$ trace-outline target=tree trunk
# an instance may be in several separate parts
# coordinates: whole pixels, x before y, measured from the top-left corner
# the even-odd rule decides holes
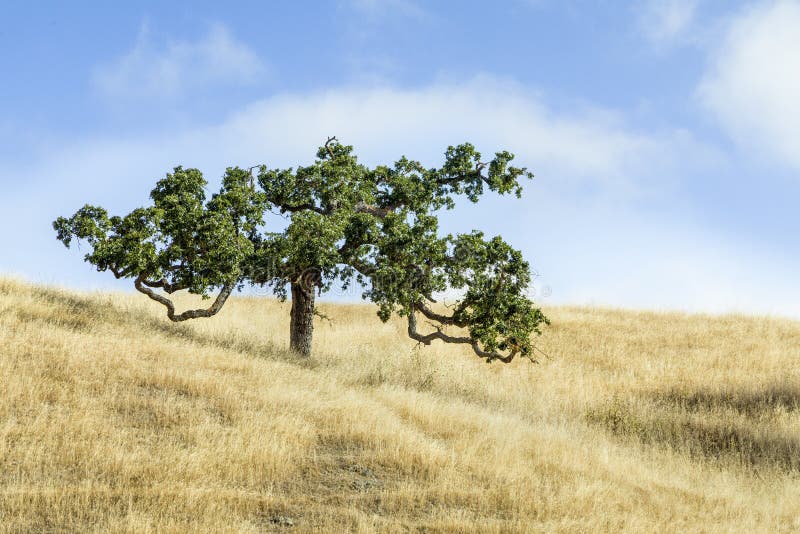
[[[300,283],[292,283],[291,287],[292,303],[291,307],[290,334],[290,350],[304,357],[308,357],[311,355],[315,298],[314,288],[305,289]]]

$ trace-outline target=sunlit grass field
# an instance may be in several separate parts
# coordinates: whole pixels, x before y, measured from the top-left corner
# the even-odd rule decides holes
[[[800,530],[800,322],[741,316],[720,317],[559,307],[546,310],[553,323],[538,341],[540,363],[487,364],[455,346],[414,347],[401,321],[381,324],[370,306],[322,304],[321,310],[332,319],[317,324],[313,359],[305,361],[288,354],[288,304],[260,298],[233,298],[217,317],[176,325],[167,321],[158,305],[137,294],[75,294],[0,278],[0,532],[260,532],[265,531],[596,532],[787,532]]]

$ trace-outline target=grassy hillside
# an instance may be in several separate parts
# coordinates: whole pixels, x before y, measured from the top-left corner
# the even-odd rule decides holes
[[[286,353],[288,305],[264,299],[232,299],[218,317],[179,325],[168,323],[157,306],[134,294],[81,295],[0,280],[0,530],[17,531],[353,531],[619,531],[719,531],[772,532],[800,530],[800,323],[738,316],[714,317],[569,308],[547,309],[554,323],[537,344],[552,358],[490,367],[460,348],[437,345],[417,351],[399,323],[380,324],[369,306],[322,305],[332,322],[318,324],[314,359],[301,362]]]

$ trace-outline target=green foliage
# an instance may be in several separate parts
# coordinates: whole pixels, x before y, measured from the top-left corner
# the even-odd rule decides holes
[[[379,317],[386,322],[393,313],[408,317],[410,336],[426,344],[435,339],[470,344],[481,357],[508,361],[516,355],[532,357],[532,337],[547,320],[525,295],[531,280],[530,269],[520,253],[498,237],[486,240],[477,230],[467,234],[438,236],[438,209],[452,209],[460,195],[476,203],[485,190],[522,195],[520,179],[533,177],[526,169],[512,166],[513,155],[503,150],[487,163],[470,143],[448,148],[442,168],[428,168],[404,157],[390,166],[367,167],[358,163],[351,147],[330,138],[319,150],[313,165],[286,169],[259,167],[255,176],[240,168],[227,168],[220,191],[207,200],[204,189],[207,184],[199,170],[178,168],[157,183],[151,194],[152,204],[122,217],[110,217],[101,207],[85,206],[69,218],[60,217],[53,223],[59,239],[68,247],[74,239],[83,239],[92,247],[85,259],[102,271],[109,270],[119,278],[135,278],[137,288],[168,306],[172,304],[142,287],[160,288],[169,293],[183,289],[205,296],[219,287],[228,292],[236,285],[251,284],[266,286],[285,299],[287,284],[313,284],[320,293],[329,290],[336,281],[347,287],[355,281],[364,287],[363,297],[377,304]],[[431,309],[434,293],[455,289],[463,295],[447,316]],[[280,213],[289,220],[286,227],[274,232],[263,226],[266,212]],[[415,330],[418,312],[434,323],[436,332],[424,335]],[[454,337],[444,332],[450,327],[467,329],[468,337]]]
[[[157,183],[150,196],[153,202],[151,206],[136,209],[124,217],[109,217],[104,209],[86,205],[70,218],[60,217],[53,223],[59,239],[68,247],[74,238],[87,240],[92,249],[84,259],[102,271],[110,270],[119,278],[135,278],[148,281],[164,281],[171,290],[185,289],[204,296],[215,287],[240,282],[244,262],[254,254],[253,237],[263,220],[263,195],[253,192],[246,184],[247,172],[240,169],[227,169],[221,191],[206,202],[204,189],[206,182],[199,170],[176,167],[173,172]]]

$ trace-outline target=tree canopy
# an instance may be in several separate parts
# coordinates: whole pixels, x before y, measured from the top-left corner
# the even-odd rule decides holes
[[[312,165],[286,169],[230,167],[225,171],[220,190],[207,199],[206,182],[200,170],[177,167],[157,183],[150,196],[153,203],[122,216],[111,216],[103,208],[86,205],[69,218],[59,217],[53,224],[59,238],[68,248],[74,239],[85,240],[91,247],[84,260],[119,278],[132,278],[135,288],[166,307],[170,321],[212,316],[218,313],[233,290],[247,284],[269,287],[280,299],[292,295],[291,348],[310,355],[315,295],[328,291],[335,285],[361,284],[364,298],[377,304],[379,318],[385,322],[394,314],[407,318],[409,337],[424,344],[437,341],[468,344],[481,359],[509,362],[517,356],[533,357],[533,337],[548,320],[526,295],[531,279],[530,267],[520,253],[498,237],[487,239],[480,231],[439,236],[437,211],[454,208],[460,196],[476,203],[486,191],[521,196],[521,180],[533,177],[525,168],[512,166],[513,154],[502,150],[486,163],[473,145],[467,143],[447,148],[443,166],[431,169],[404,157],[390,165],[371,168],[358,162],[352,148],[331,137],[318,151]],[[169,295],[182,290],[214,299],[209,307],[177,313]],[[435,303],[435,294],[451,290],[460,295],[456,303],[444,308]],[[268,212],[281,214],[289,220],[284,228],[270,229],[264,220]],[[419,331],[418,316],[428,320],[430,333]]]

